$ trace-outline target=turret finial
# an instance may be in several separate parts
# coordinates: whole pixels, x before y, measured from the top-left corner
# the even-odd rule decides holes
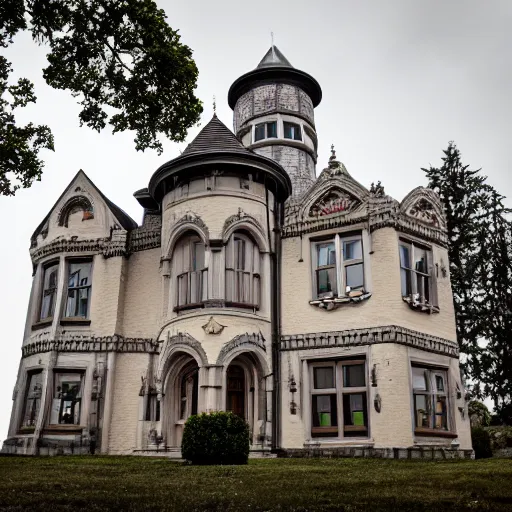
[[[216,98],[214,94],[213,99],[213,110],[215,116],[216,114]]]
[[[335,151],[334,144],[331,144],[331,155],[329,159],[331,161],[336,160],[336,155]]]

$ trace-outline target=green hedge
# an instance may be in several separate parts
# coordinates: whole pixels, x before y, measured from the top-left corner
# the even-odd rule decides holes
[[[208,414],[194,415],[189,417],[185,425],[182,441],[182,457],[193,464],[203,465],[230,464],[247,464],[249,451],[249,427],[245,420],[229,412],[215,412]]]

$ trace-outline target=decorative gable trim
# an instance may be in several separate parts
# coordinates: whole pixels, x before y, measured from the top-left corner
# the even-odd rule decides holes
[[[82,190],[82,195],[73,196],[63,205],[58,214],[57,218],[57,222],[59,226],[68,227],[68,222],[69,216],[73,209],[77,207],[81,208],[83,212],[83,221],[91,219],[94,219],[94,209],[92,200],[84,195]]]

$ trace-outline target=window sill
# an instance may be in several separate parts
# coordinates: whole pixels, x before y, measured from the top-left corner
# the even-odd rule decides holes
[[[32,331],[40,329],[51,326],[53,322],[53,317],[51,317],[35,323],[34,323],[31,328]]]
[[[227,302],[225,303],[226,307],[240,308],[254,310],[259,310],[259,306],[255,304],[244,303],[236,302]]]
[[[80,325],[87,326],[91,324],[91,320],[89,319],[84,318],[80,317],[67,317],[69,318],[64,318],[60,320],[60,325]]]
[[[198,302],[200,303],[183,304],[185,305],[176,306],[172,309],[176,312],[185,311],[191,309],[197,309],[204,308],[204,303],[202,302]]]
[[[44,430],[44,434],[63,433],[74,433],[81,432],[85,427],[80,425],[60,424],[55,425],[48,425]]]
[[[421,303],[413,300],[408,296],[401,297],[405,303],[406,302],[411,309],[429,314],[438,313],[440,312],[440,307],[436,306],[426,303]]]
[[[454,438],[459,437],[455,433],[447,431],[443,431],[434,429],[420,428],[416,428],[413,433],[417,436],[437,437],[448,438]]]
[[[316,299],[309,301],[310,305],[318,307],[321,309],[325,309],[329,311],[336,309],[341,306],[346,304],[355,303],[361,302],[368,299],[373,295],[369,292],[363,292],[359,295],[349,296],[345,296],[329,298],[322,298]]]
[[[242,303],[236,302],[229,302],[222,299],[209,299],[198,303],[188,304],[179,306],[175,306],[173,309],[174,312],[180,312],[189,310],[193,309],[214,308],[235,308],[246,309],[255,311],[259,311],[259,306],[255,304]]]
[[[17,434],[21,435],[25,435],[32,434],[35,432],[35,427],[21,427],[17,432]]]

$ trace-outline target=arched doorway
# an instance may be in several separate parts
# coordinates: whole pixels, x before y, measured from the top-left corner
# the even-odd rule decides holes
[[[261,444],[265,435],[266,419],[266,394],[264,373],[257,358],[251,352],[243,352],[230,361],[225,372],[225,410],[230,411],[245,419],[249,425],[253,445]]]
[[[190,416],[198,413],[199,368],[196,360],[188,354],[182,353],[177,355],[169,369],[166,380],[163,416],[164,423],[163,428],[165,432],[166,444],[171,447],[180,447],[185,423]]]

